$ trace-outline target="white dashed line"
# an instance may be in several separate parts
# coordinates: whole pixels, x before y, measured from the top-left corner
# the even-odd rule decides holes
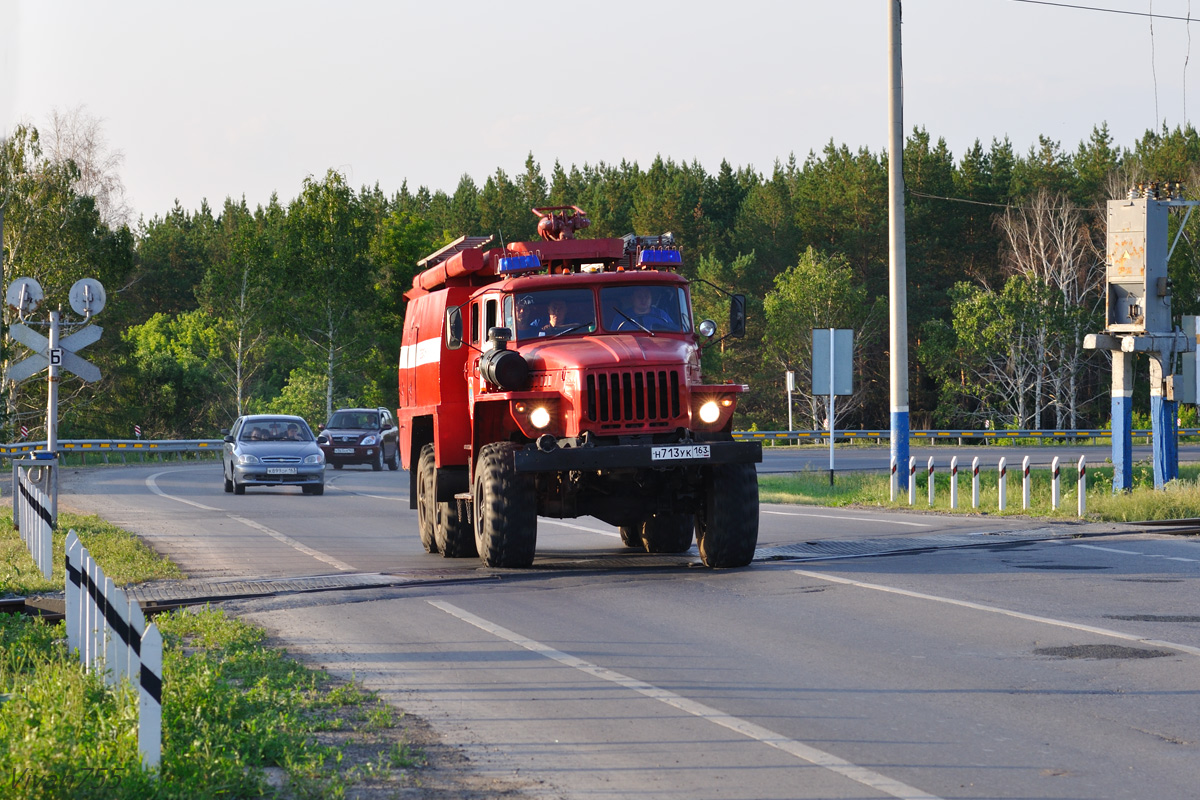
[[[431,600],[430,604],[479,629],[564,665],[617,685],[777,749],[816,766],[821,767],[889,796],[903,800],[939,800],[939,798],[869,769],[859,766],[826,752],[781,735],[769,729],[653,685],[586,661],[525,637],[446,602]]]

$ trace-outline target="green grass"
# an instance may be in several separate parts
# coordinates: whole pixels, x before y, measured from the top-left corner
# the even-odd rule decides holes
[[[1148,463],[1140,462],[1134,465],[1134,487],[1131,492],[1114,495],[1112,489],[1112,467],[1087,467],[1086,519],[1102,521],[1126,521],[1191,518],[1200,517],[1200,465],[1187,465],[1180,467],[1180,479],[1172,482],[1162,491],[1154,491],[1152,470]],[[834,506],[858,505],[885,508],[909,508],[906,475],[896,501],[890,501],[887,475],[875,473],[838,473],[831,488],[827,471],[759,476],[760,496],[763,502]],[[1060,504],[1057,512],[1051,505],[1051,477],[1048,469],[1031,469],[1031,501],[1029,510],[1022,510],[1022,484],[1019,464],[1008,469],[1006,492],[1006,515],[1027,515],[1043,517],[1078,518],[1077,476],[1073,463],[1060,466]],[[979,513],[998,514],[999,485],[998,470],[980,470],[980,506],[973,509],[970,469],[959,467],[957,513]],[[950,512],[950,474],[944,467],[934,475],[935,500],[932,510]],[[919,468],[916,478],[916,492],[912,508],[929,511],[927,474]]]
[[[94,515],[59,514],[58,528],[53,535],[53,572],[50,581],[42,577],[19,534],[12,524],[11,506],[0,510],[0,596],[22,596],[63,590],[65,578],[65,541],[67,532],[72,529],[116,584],[121,585],[159,579],[183,578],[183,574],[174,563],[154,552],[135,536]]]
[[[285,775],[285,797],[340,798],[356,783],[384,781],[398,789],[412,782],[408,773],[425,761],[399,728],[395,712],[373,694],[292,661],[282,651],[268,647],[263,631],[211,609],[194,612],[177,612],[155,618],[164,636],[163,750],[160,772],[152,775],[141,768],[137,747],[135,695],[128,685],[113,691],[94,675],[85,674],[63,642],[64,629],[13,615],[0,615],[0,693],[8,699],[0,703],[0,796],[32,798],[198,799],[251,797],[274,794],[268,773]],[[343,742],[354,742],[355,759],[344,756],[351,748],[318,742],[330,729],[339,731]],[[393,728],[391,738],[376,735],[384,728]],[[361,740],[377,742],[364,753]]]

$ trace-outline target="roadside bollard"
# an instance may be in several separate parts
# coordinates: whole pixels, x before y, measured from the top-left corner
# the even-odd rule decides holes
[[[953,456],[950,465],[950,505],[951,509],[957,509],[958,496],[957,477],[958,471],[957,456]]]
[[[908,502],[910,506],[914,505],[915,499],[915,457],[910,457],[909,464],[908,491]]]
[[[999,494],[998,507],[1002,513],[1006,508],[1006,457],[1001,457],[999,464],[998,491]]]
[[[927,479],[928,503],[930,508],[934,507],[935,489],[934,471],[935,471],[933,456],[928,458],[927,471]]]
[[[1078,517],[1085,517],[1086,509],[1086,461],[1085,456],[1080,456],[1078,463]]]
[[[1051,468],[1052,474],[1052,510],[1058,510],[1060,505],[1060,474],[1059,457],[1053,457]]]
[[[898,489],[897,458],[893,455],[890,460],[890,474],[889,483],[890,501],[895,503]]]
[[[1031,489],[1030,460],[1028,456],[1024,456],[1022,463],[1022,506],[1023,510],[1029,510],[1031,502]]]
[[[972,463],[972,508],[979,508],[980,502],[979,471],[979,457],[974,457]]]

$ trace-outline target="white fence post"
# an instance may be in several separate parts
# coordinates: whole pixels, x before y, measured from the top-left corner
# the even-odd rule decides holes
[[[1052,474],[1052,487],[1051,491],[1052,497],[1052,510],[1059,510],[1061,496],[1060,493],[1060,472],[1059,457],[1053,457],[1051,468]]]
[[[915,503],[915,457],[910,457],[909,462],[908,491],[908,502],[911,507]]]
[[[972,508],[978,508],[980,504],[979,469],[979,457],[974,457],[972,461]]]
[[[1078,516],[1082,518],[1086,513],[1086,460],[1085,456],[1080,456],[1078,463]]]
[[[999,464],[998,490],[999,494],[998,506],[1000,511],[1006,510],[1006,457],[1001,457]]]
[[[953,456],[950,465],[950,505],[951,509],[957,509],[958,505],[958,486],[957,482],[958,470],[958,461],[957,456]]]
[[[152,770],[160,765],[161,744],[162,639],[156,625],[150,623],[140,641],[141,667],[139,671],[139,715],[138,742],[144,765]]]
[[[1030,457],[1024,456],[1022,463],[1022,506],[1023,510],[1029,510],[1031,502],[1031,486],[1030,463]]]
[[[934,474],[935,470],[933,456],[928,458],[927,471],[927,481],[928,503],[930,507],[934,507],[935,493],[935,483]]]
[[[139,747],[144,765],[150,769],[158,768],[161,758],[162,639],[155,625],[146,625],[140,606],[115,585],[79,541],[74,531],[69,531],[67,539],[65,591],[66,627],[69,647],[77,648],[82,663],[87,670],[103,669],[105,682],[115,685],[126,679],[134,682],[138,691]]]

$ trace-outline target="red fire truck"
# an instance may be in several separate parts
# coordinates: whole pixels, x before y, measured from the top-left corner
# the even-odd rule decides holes
[[[689,281],[679,272],[683,259],[671,236],[576,239],[573,233],[589,224],[577,207],[538,208],[540,241],[491,246],[493,237],[464,237],[420,261],[408,298],[399,365],[400,456],[410,475],[410,503],[418,512],[420,539],[426,551],[449,557],[479,556],[490,567],[527,567],[534,561],[538,516],[569,518],[591,515],[618,527],[625,546],[655,553],[685,553],[695,537],[702,562],[709,567],[740,567],[752,562],[758,534],[757,462],[761,461],[761,444],[732,439],[732,417],[745,385],[704,383],[700,363],[701,347],[717,342],[715,322],[693,320]],[[745,335],[745,299],[730,296],[729,337]]]

